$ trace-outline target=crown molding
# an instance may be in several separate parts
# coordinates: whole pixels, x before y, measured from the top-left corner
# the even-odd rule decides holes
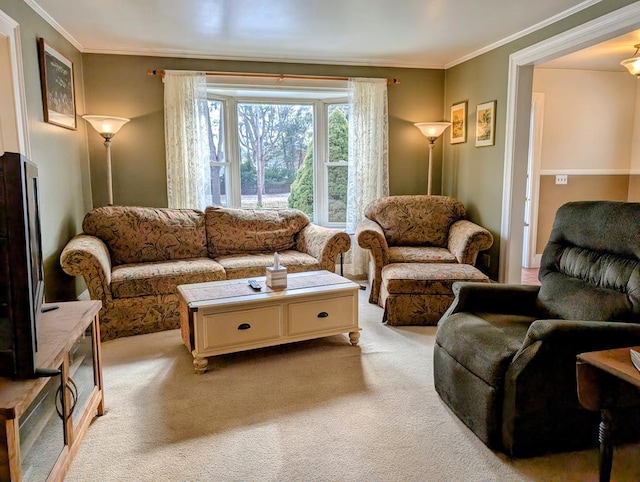
[[[462,57],[452,62],[445,64],[444,68],[448,69],[509,43],[552,24],[558,21],[568,17],[593,5],[600,2],[602,0],[587,0],[573,7],[530,27],[510,36],[482,48],[476,51]]]
[[[445,70],[483,54],[554,23],[598,3],[603,0],[587,0],[573,7],[530,27],[444,65],[422,64],[398,62],[390,59],[383,59],[365,62],[355,59],[336,60],[332,59],[314,59],[283,57],[259,57],[236,55],[214,54],[206,54],[201,52],[167,49],[140,49],[134,50],[112,49],[93,49],[85,47],[67,31],[38,4],[36,0],[22,0],[28,5],[78,50],[83,53],[114,55],[187,58],[217,60],[261,62],[296,63],[330,65],[361,66],[396,68],[429,69]]]
[[[34,0],[23,0],[26,4],[30,6],[33,10],[56,30],[78,50],[82,53],[83,49],[82,45],[54,19]]]

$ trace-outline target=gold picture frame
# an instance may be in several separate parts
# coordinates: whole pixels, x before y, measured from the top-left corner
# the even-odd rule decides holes
[[[463,143],[467,141],[466,129],[467,123],[467,101],[462,101],[451,106],[450,117],[452,124],[450,130],[450,143],[452,144]]]
[[[475,147],[492,146],[495,144],[495,115],[496,101],[491,101],[477,105],[476,114],[476,138]]]
[[[77,129],[74,82],[74,69],[73,62],[46,42],[43,38],[38,38],[38,47],[44,117],[45,122],[73,130]]]

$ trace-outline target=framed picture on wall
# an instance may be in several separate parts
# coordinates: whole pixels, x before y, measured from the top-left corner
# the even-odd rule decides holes
[[[494,145],[495,141],[494,137],[495,131],[495,113],[496,101],[492,101],[481,104],[478,104],[476,112],[476,139],[475,146],[478,147]]]
[[[70,129],[76,130],[76,115],[74,85],[74,71],[73,62],[51,46],[43,39],[39,38],[38,43],[41,83],[44,114],[44,120],[49,123]]]
[[[467,141],[466,132],[466,123],[467,102],[465,101],[452,105],[451,107],[450,118],[451,116],[450,143],[452,144],[463,143]]]

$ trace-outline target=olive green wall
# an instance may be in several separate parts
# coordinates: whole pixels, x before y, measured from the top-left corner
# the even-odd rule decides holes
[[[383,77],[400,79],[400,83],[388,86],[390,194],[418,194],[426,192],[427,163],[428,155],[427,140],[413,124],[424,120],[442,120],[442,108],[444,101],[444,71],[436,69],[396,69],[392,68],[225,61],[114,55],[84,54],[83,58],[87,113],[120,116],[130,118],[131,122],[123,127],[112,143],[113,185],[114,203],[129,205],[167,206],[162,80],[157,76],[148,76],[146,72],[151,69],[164,69],[312,75],[356,77]],[[89,132],[89,142],[94,206],[106,204],[105,152],[100,136],[94,132]],[[439,164],[441,157],[441,149],[438,145],[433,157]]]
[[[22,56],[27,107],[28,125],[30,135],[31,159],[38,165],[40,184],[42,237],[45,262],[45,295],[48,302],[75,298],[83,283],[64,274],[59,265],[59,256],[68,239],[78,232],[84,215],[91,206],[91,200],[85,127],[80,119],[78,130],[70,130],[44,122],[37,45],[37,38],[41,37],[73,62],[75,70],[75,90],[77,111],[82,112],[84,105],[83,75],[81,54],[23,1],[11,0],[0,0],[0,9],[20,25]]]
[[[43,119],[36,37],[42,37],[74,62],[77,115],[103,113],[132,118],[113,141],[115,203],[162,206],[166,205],[163,111],[163,90],[160,78],[145,75],[148,69],[179,69],[321,75],[400,78],[401,84],[389,86],[389,149],[391,194],[426,193],[427,141],[414,126],[414,122],[448,119],[450,104],[467,99],[469,122],[478,103],[497,99],[497,126],[495,147],[474,148],[471,128],[466,144],[448,145],[448,132],[437,142],[434,154],[434,192],[456,196],[466,204],[471,219],[489,228],[496,238],[491,254],[490,276],[497,280],[504,162],[504,131],[509,54],[634,2],[630,0],[607,0],[541,30],[445,71],[434,69],[395,69],[391,68],[247,62],[88,54],[82,55],[23,1],[0,0],[0,9],[20,24],[32,159],[38,164],[41,180],[42,218],[47,300],[72,299],[83,287],[82,282],[64,275],[59,267],[59,255],[66,242],[81,229],[82,217],[91,207],[106,204],[105,153],[101,138],[80,119],[75,131],[45,123]]]
[[[468,126],[466,143],[451,145],[445,136],[442,178],[443,194],[457,197],[466,205],[469,218],[490,230],[494,236],[494,244],[489,251],[490,267],[482,266],[492,279],[498,279],[502,206],[502,196],[505,154],[505,126],[509,57],[513,53],[625,6],[636,2],[632,0],[608,0],[596,4],[578,13],[463,63],[447,69],[445,77],[445,115],[448,120],[450,106],[464,100],[468,101],[467,118]],[[477,104],[497,100],[495,146],[475,147],[475,113]]]

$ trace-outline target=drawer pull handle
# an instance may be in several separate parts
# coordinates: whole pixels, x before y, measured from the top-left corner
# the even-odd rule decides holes
[[[317,316],[319,318],[325,318],[329,316],[329,314],[328,313],[323,311],[324,312],[320,312]]]
[[[239,325],[237,329],[240,330],[246,330],[251,328],[251,325],[248,323],[243,323]]]

